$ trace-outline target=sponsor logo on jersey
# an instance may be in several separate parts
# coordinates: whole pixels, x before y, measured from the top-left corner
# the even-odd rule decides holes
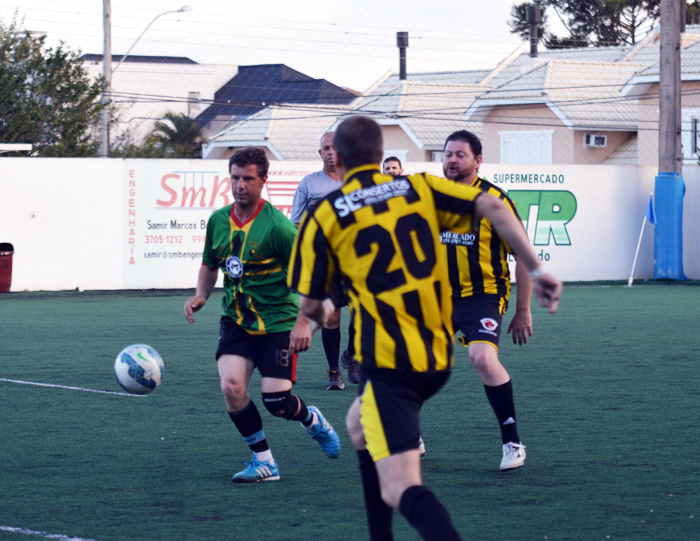
[[[444,244],[466,246],[473,246],[476,240],[476,234],[472,233],[457,234],[457,233],[446,231],[440,232],[440,242]]]
[[[339,197],[334,201],[334,206],[337,211],[340,218],[344,217],[351,213],[356,211],[365,206],[383,202],[396,197],[405,196],[411,191],[411,184],[405,180],[397,180],[361,189]]]
[[[226,270],[230,277],[236,279],[240,278],[243,274],[243,265],[240,259],[236,256],[230,256],[226,261]]]

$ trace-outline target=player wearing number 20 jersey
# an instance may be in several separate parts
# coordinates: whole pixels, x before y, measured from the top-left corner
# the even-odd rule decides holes
[[[349,299],[355,333],[356,357],[365,372],[380,369],[415,372],[433,372],[447,370],[452,367],[452,302],[445,250],[438,244],[441,229],[465,232],[471,231],[474,202],[482,191],[425,174],[395,178],[381,173],[377,165],[365,165],[350,171],[342,188],[324,198],[302,223],[292,256],[288,279],[291,288],[301,294],[313,298],[324,298],[336,266],[340,269],[346,294]]]

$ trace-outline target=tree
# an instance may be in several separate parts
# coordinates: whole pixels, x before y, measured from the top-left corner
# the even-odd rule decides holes
[[[540,5],[543,10],[548,7],[552,8],[567,29],[569,35],[562,37],[552,34],[544,21],[545,42],[548,47],[578,47],[591,45],[600,46],[629,45],[635,44],[643,34],[653,26],[660,17],[660,0],[542,0]],[[524,10],[516,10],[517,4],[512,11],[510,25],[513,33],[521,33],[513,29],[522,27],[524,19]]]
[[[182,113],[179,114],[170,112],[163,115],[168,122],[156,122],[150,138],[163,147],[167,157],[180,158],[201,158],[201,151],[204,140],[201,129],[195,120]]]
[[[29,32],[20,32],[15,21],[5,27],[0,20],[0,143],[31,143],[33,147],[32,156],[73,157],[96,156],[99,145],[97,133],[102,106],[98,101],[101,91],[101,81],[90,82],[79,53],[71,51],[62,43],[54,49],[44,47],[45,37],[33,38]]]

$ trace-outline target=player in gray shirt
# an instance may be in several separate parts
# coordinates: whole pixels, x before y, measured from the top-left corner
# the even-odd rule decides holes
[[[294,194],[290,220],[298,226],[304,214],[329,193],[341,188],[342,180],[335,168],[333,140],[334,132],[330,132],[321,136],[319,153],[323,161],[323,170],[305,176],[300,182]],[[328,377],[327,390],[344,390],[344,384],[339,367],[341,335],[340,331],[341,307],[347,305],[340,281],[339,275],[335,275],[328,295],[334,302],[337,308],[333,316],[321,330],[322,341],[328,364]],[[350,347],[343,353],[342,360],[344,366],[347,370],[347,377],[353,383],[359,383],[359,370],[357,362],[352,357],[352,348]]]

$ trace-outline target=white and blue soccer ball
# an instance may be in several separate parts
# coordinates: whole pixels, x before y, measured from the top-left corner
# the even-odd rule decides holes
[[[116,378],[120,386],[129,393],[142,395],[149,393],[158,387],[162,381],[164,366],[161,356],[150,346],[142,344],[135,344],[127,347],[120,352],[115,361],[114,369]]]

